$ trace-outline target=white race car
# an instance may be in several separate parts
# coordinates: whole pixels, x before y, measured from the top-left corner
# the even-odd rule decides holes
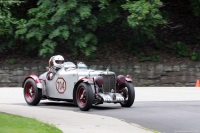
[[[58,70],[54,76],[52,80],[48,78],[49,73],[48,71],[40,75],[39,77],[33,74],[28,75],[25,79],[22,85],[24,89],[24,97],[27,104],[32,105],[37,105],[41,100],[46,99],[58,101],[63,101],[72,102],[76,105],[83,111],[88,111],[94,103],[96,105],[105,103],[120,103],[122,107],[131,107],[134,102],[135,96],[135,92],[132,80],[129,76],[119,75],[117,77],[115,73],[108,70],[102,71],[104,70],[94,70],[88,69],[86,65],[81,62],[76,65],[71,62],[65,62],[62,68]]]

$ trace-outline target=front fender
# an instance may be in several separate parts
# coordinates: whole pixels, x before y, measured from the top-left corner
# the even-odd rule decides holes
[[[75,101],[76,95],[76,91],[79,84],[83,82],[90,84],[92,83],[90,82],[94,82],[90,80],[93,80],[87,77],[80,77],[78,81],[75,85],[73,91],[73,99],[75,106],[76,104],[76,99]]]
[[[39,81],[39,77],[34,74],[31,74],[27,76],[24,80],[22,84],[22,88],[24,88],[24,83],[25,83],[27,79],[32,78],[35,82],[37,86],[37,88],[43,89],[43,86],[40,80]]]
[[[117,83],[120,85],[125,85],[125,81],[130,82],[134,83],[133,82],[133,79],[128,75],[126,76],[122,75],[118,75],[117,78]]]
[[[83,82],[91,84],[93,83],[93,79],[88,77],[79,77],[79,81],[77,83]]]
[[[132,82],[133,84],[133,79],[129,77],[124,78],[127,80],[125,81]]]

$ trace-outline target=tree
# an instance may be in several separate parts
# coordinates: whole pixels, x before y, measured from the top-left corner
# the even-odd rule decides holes
[[[26,0],[25,2],[20,5],[21,6],[25,4],[27,8],[28,15],[15,16],[11,15],[11,17],[7,16],[6,15],[6,19],[10,21],[6,23],[8,24],[15,23],[11,34],[18,40],[21,40],[23,46],[26,47],[26,52],[33,51],[39,51],[39,56],[45,56],[50,54],[54,54],[55,50],[59,47],[73,53],[82,53],[87,56],[90,56],[96,49],[96,45],[98,42],[98,36],[96,36],[96,32],[97,28],[101,27],[106,28],[106,24],[117,24],[119,29],[130,27],[134,30],[140,31],[140,33],[145,34],[149,37],[153,37],[154,35],[153,28],[159,25],[164,23],[163,19],[159,10],[162,5],[161,0],[128,0],[124,1],[112,0],[98,0],[100,1],[92,0],[70,0],[66,1],[62,0],[37,0],[35,5],[30,1]],[[15,10],[8,9],[6,12],[13,15],[14,11],[18,11],[18,14],[25,14],[18,7],[14,7]],[[1,32],[7,34],[7,32]]]
[[[192,10],[195,16],[199,16],[200,14],[200,1],[198,0],[190,0]]]
[[[0,43],[1,41],[0,50],[0,54],[6,47],[8,48],[12,46],[13,45],[13,41],[11,42],[7,41],[11,39],[12,40],[11,38],[14,38],[14,33],[15,25],[17,24],[17,20],[16,19],[12,17],[12,13],[10,11],[10,7],[11,7],[16,4],[19,4],[19,2],[15,1],[16,2],[9,1],[11,2],[4,1],[0,1],[0,39],[1,37]]]
[[[39,0],[36,8],[31,8],[28,13],[30,16],[30,20],[24,20],[20,21],[24,24],[19,25],[15,35],[20,36],[28,42],[29,40],[33,40],[31,45],[33,46],[38,43],[39,51],[39,55],[44,56],[48,54],[53,54],[56,46],[59,44],[59,46],[65,48],[72,49],[75,53],[77,49],[83,53],[88,57],[95,49],[95,45],[97,42],[96,38],[93,32],[96,28],[96,24],[97,22],[96,18],[92,13],[92,8],[91,4],[87,0],[80,2],[78,2],[75,0],[64,1],[60,0],[55,1],[53,0]]]
[[[128,10],[130,14],[127,18],[128,24],[134,29],[139,27],[140,33],[148,35],[148,37],[150,37],[154,38],[154,32],[153,28],[157,27],[159,25],[166,23],[163,18],[159,9],[161,6],[162,8],[162,2],[159,0],[148,0],[150,1],[144,0],[135,1],[131,0],[127,0],[127,1],[123,6],[122,4],[123,9]]]

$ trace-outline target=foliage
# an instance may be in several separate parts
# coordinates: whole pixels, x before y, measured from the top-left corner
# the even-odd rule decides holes
[[[191,60],[196,61],[200,60],[200,50],[198,50],[191,53]]]
[[[8,10],[10,10],[10,6],[14,5],[13,4],[13,3],[2,1],[0,3],[1,4],[0,13],[0,36],[3,36],[8,34],[12,34],[12,24],[14,24],[14,19],[10,16],[12,15],[10,11]]]
[[[176,42],[172,44],[173,48],[174,51],[176,55],[184,57],[187,57],[189,54],[189,50],[188,46],[184,43],[180,41],[179,41],[177,42]]]
[[[0,1],[0,54],[1,54],[10,50],[19,51],[24,54],[30,53],[34,55],[37,54],[40,56],[50,56],[56,53],[58,49],[75,56],[84,55],[89,59],[96,57],[92,54],[96,51],[96,44],[101,43],[103,46],[106,42],[112,43],[116,41],[122,42],[127,51],[137,55],[142,55],[143,49],[147,46],[154,45],[154,47],[159,47],[159,49],[164,49],[169,46],[166,44],[158,45],[158,42],[162,44],[161,40],[157,39],[154,30],[160,25],[166,24],[166,22],[162,15],[160,8],[164,6],[161,0],[126,0],[122,1],[106,0],[101,0],[97,1],[93,0],[84,0],[80,1],[76,0],[70,0],[66,1],[62,0],[37,0],[33,1],[25,0],[16,0],[14,1]],[[171,44],[174,46],[170,48],[177,55],[187,57],[191,56],[191,60],[199,60],[198,51],[190,52],[187,44],[179,41]],[[190,0],[191,9],[197,17],[200,13],[200,0]],[[142,58],[146,56],[141,56],[140,60],[153,60],[158,61],[162,59],[158,56],[154,54],[152,57]]]
[[[53,54],[57,45],[61,43],[60,47],[66,47],[73,48],[74,51],[77,48],[87,56],[91,54],[95,49],[95,45],[97,42],[96,36],[91,32],[96,29],[96,21],[95,16],[91,14],[92,7],[87,0],[80,2],[75,1],[77,0],[71,0],[67,1],[57,0],[56,2],[52,0],[39,0],[36,8],[31,8],[28,12],[30,19],[25,21],[25,19],[21,20],[21,24],[17,26],[18,30],[16,32],[16,37],[20,37],[26,41],[34,40],[31,45],[37,45],[39,49],[39,55],[44,56],[48,54]]]
[[[12,65],[16,63],[16,60],[14,58],[10,58],[8,61],[8,64]]]
[[[90,59],[92,55],[96,50],[96,46],[100,41],[102,45],[109,39],[111,43],[116,40],[121,39],[128,51],[136,55],[142,53],[145,46],[153,44],[156,48],[156,36],[154,30],[157,26],[167,24],[163,17],[160,9],[164,4],[159,0],[127,0],[123,1],[103,0],[96,1],[94,0],[82,0],[84,1],[72,0],[65,1],[63,0],[38,0],[34,1],[25,0],[23,2],[18,1],[4,1],[0,3],[0,39],[1,37],[0,54],[10,49],[18,49],[18,47],[23,47],[23,53],[30,53],[37,54],[40,56],[50,56],[55,53],[57,49],[61,49],[67,53],[76,56],[83,54]],[[179,41],[172,44],[173,45],[172,49],[176,55],[187,57],[191,56],[191,60],[198,60],[198,51],[190,52],[187,44]],[[200,14],[200,4],[199,0],[190,0],[192,9],[196,16]],[[151,57],[146,60],[161,60],[160,56],[154,55]],[[27,7],[23,11],[22,7]],[[163,45],[160,47],[167,47]]]
[[[10,49],[8,48],[12,47],[13,43],[9,43],[12,42],[12,38],[14,38],[14,32],[15,26],[18,22],[14,17],[13,19],[12,14],[10,10],[10,9],[13,5],[17,5],[20,3],[16,0],[15,2],[13,1],[0,1],[0,39],[1,37],[0,41],[1,45],[0,46],[0,53],[4,51],[6,47],[7,48]]]
[[[198,0],[190,0],[192,10],[194,14],[194,15],[199,16],[200,14],[200,1]]]
[[[158,62],[161,61],[162,58],[158,55],[149,56],[145,55],[142,53],[137,56],[137,57],[140,62],[150,61],[154,62]]]
[[[161,60],[162,58],[160,56],[156,55],[155,55],[151,57],[151,61],[156,62],[162,61]]]
[[[159,0],[149,0],[151,1],[141,0],[137,1],[127,0],[127,1],[123,6],[122,4],[123,9],[128,10],[130,14],[127,18],[128,24],[133,28],[139,28],[140,32],[140,33],[148,35],[148,37],[152,38],[156,37],[154,36],[153,27],[166,23],[165,22],[159,10],[160,7],[162,7],[162,2]]]
[[[134,29],[138,28],[142,31],[149,36],[153,36],[153,29],[149,27],[155,27],[160,24],[163,24],[163,19],[159,12],[159,8],[162,4],[160,0],[152,1],[140,0],[136,1],[132,0],[122,1],[100,0],[99,1],[89,0],[80,1],[76,0],[62,1],[64,0],[38,0],[36,8],[29,8],[28,13],[29,17],[20,20],[20,23],[17,28],[16,34],[16,38],[20,38],[28,44],[29,50],[39,49],[39,56],[45,56],[49,54],[54,54],[56,47],[62,47],[62,48],[72,52],[76,54],[82,53],[87,56],[89,56],[96,50],[96,46],[98,39],[95,32],[98,27],[104,27],[109,23],[113,23],[119,20],[118,25],[122,28],[127,19],[129,26]]]

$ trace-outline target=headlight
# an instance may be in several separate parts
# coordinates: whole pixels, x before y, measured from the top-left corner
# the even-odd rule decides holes
[[[125,79],[126,80],[124,75],[118,75],[117,78],[117,83],[121,85],[125,83]]]
[[[95,77],[94,80],[96,84],[100,87],[104,84],[104,80],[102,76],[97,76],[99,77]]]

